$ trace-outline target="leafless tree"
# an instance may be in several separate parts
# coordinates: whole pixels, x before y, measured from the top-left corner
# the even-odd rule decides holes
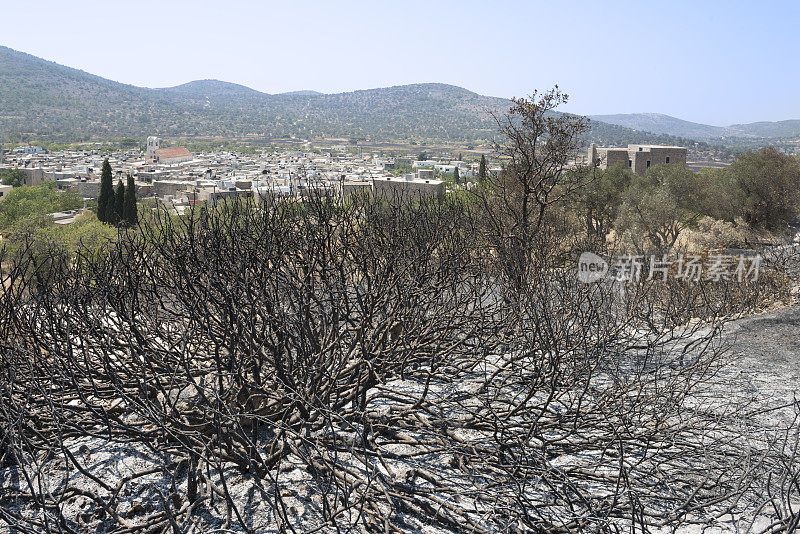
[[[763,471],[767,455],[738,447],[730,422],[739,412],[732,407],[697,404],[695,396],[717,373],[723,348],[716,342],[725,310],[706,284],[683,287],[654,283],[622,287],[616,283],[581,285],[567,269],[531,269],[523,290],[478,230],[484,211],[459,200],[350,197],[346,202],[312,194],[301,203],[274,199],[266,210],[238,201],[176,217],[161,211],[120,232],[118,242],[103,255],[54,256],[44,269],[25,247],[0,262],[0,525],[21,532],[226,532],[411,532],[616,532],[705,520],[733,510]],[[534,231],[553,188],[546,172],[526,175],[537,211],[524,235]],[[553,169],[560,161],[528,164]]]
[[[588,119],[555,112],[558,106],[567,102],[568,96],[556,87],[542,94],[535,92],[528,98],[514,98],[509,112],[494,115],[499,132],[494,148],[504,165],[503,171],[490,180],[489,187],[476,190],[477,196],[482,205],[488,237],[496,253],[501,257],[508,276],[515,281],[515,286],[518,291],[524,286],[531,266],[542,264],[544,258],[531,258],[539,248],[534,243],[544,227],[548,210],[573,192],[581,184],[567,178],[564,171],[580,146],[581,136],[588,128]]]

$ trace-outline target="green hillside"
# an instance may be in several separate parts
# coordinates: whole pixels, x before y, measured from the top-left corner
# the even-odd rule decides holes
[[[268,137],[353,137],[380,140],[419,139],[470,142],[490,140],[496,129],[489,112],[507,110],[509,100],[483,96],[459,87],[437,83],[408,85],[335,94],[324,94],[307,91],[270,95],[236,84],[214,80],[199,80],[171,88],[151,89],[122,84],[0,46],[0,119],[2,127],[8,134],[23,133],[54,140],[103,139],[128,136],[142,137],[146,135],[238,137],[248,135]],[[587,141],[613,145],[631,142],[685,143],[679,138],[636,131],[594,120]]]
[[[775,139],[800,137],[800,120],[789,120],[773,122],[766,121],[743,124],[736,124],[722,127],[696,123],[657,113],[635,113],[631,114],[597,115],[590,117],[595,120],[637,130],[697,139],[732,142],[729,138],[735,138],[741,142],[759,139]]]

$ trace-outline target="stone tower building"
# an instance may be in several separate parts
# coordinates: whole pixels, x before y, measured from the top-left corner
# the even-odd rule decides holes
[[[588,152],[589,160],[602,169],[611,167],[620,162],[638,175],[644,175],[649,167],[661,164],[673,164],[686,165],[687,151],[686,147],[651,145],[630,145],[626,148],[599,148],[592,142]]]

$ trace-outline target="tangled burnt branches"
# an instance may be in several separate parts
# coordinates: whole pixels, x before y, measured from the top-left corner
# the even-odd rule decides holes
[[[123,232],[107,254],[63,258],[42,269],[31,264],[39,254],[2,258],[0,395],[0,522],[23,532],[243,531],[518,532],[614,531],[624,524],[652,525],[697,520],[697,509],[722,513],[734,507],[757,471],[758,457],[746,463],[729,442],[726,407],[700,407],[689,400],[716,371],[715,318],[711,309],[706,326],[675,328],[673,315],[651,313],[683,305],[669,293],[644,286],[620,293],[615,287],[579,285],[567,271],[540,268],[523,295],[507,296],[516,287],[474,230],[476,216],[464,202],[435,200],[407,202],[353,196],[347,203],[314,196],[301,204],[274,202],[265,211],[238,202],[176,218],[160,212]]]

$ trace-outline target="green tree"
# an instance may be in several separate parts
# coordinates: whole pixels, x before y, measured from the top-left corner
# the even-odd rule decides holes
[[[83,258],[104,254],[116,236],[116,231],[109,226],[100,222],[93,213],[88,211],[77,216],[74,223],[62,226],[52,224],[52,218],[42,217],[22,219],[3,231],[7,238],[4,243],[12,251],[23,252],[36,258],[36,272],[45,273],[60,259],[70,259],[79,251]]]
[[[629,186],[634,176],[623,164],[619,163],[604,171],[593,165],[574,170],[572,178],[578,183],[585,183],[584,187],[578,189],[578,202],[580,211],[585,214],[587,237],[594,238],[604,241],[618,215],[623,193]]]
[[[742,220],[744,200],[744,195],[735,182],[733,173],[729,172],[725,169],[703,168],[697,174],[698,188],[701,192],[698,198],[700,213],[707,215],[714,219],[734,223],[738,219]]]
[[[125,187],[121,179],[120,179],[117,186],[115,191],[114,202],[115,207],[114,214],[114,218],[112,222],[116,224],[123,222],[125,190]]]
[[[417,157],[417,161],[424,161],[428,159],[428,156],[426,152],[420,152]]]
[[[487,176],[487,164],[486,160],[485,155],[482,155],[480,161],[478,173],[478,183],[480,184],[485,183]]]
[[[644,177],[634,176],[622,195],[622,202],[619,208],[619,214],[614,224],[617,231],[624,237],[625,241],[640,253],[650,250],[666,251],[675,245],[682,231],[693,225],[701,216],[698,210],[698,203],[693,192],[697,190],[696,175],[684,167],[675,165],[663,165],[649,169]]]
[[[646,173],[646,177],[653,183],[663,185],[679,207],[689,212],[706,215],[710,204],[717,200],[708,198],[708,194],[701,176],[682,165],[661,164],[649,168]]]
[[[108,244],[115,240],[117,233],[114,229],[100,222],[93,213],[88,211],[76,217],[74,224],[53,228],[58,238],[68,249],[69,254],[73,255],[78,250],[85,254],[98,254],[107,251]]]
[[[112,170],[108,159],[105,159],[102,166],[100,190],[98,199],[97,214],[98,219],[102,222],[111,223],[115,209]]]
[[[26,179],[26,174],[23,170],[16,168],[11,169],[0,169],[0,179],[3,185],[9,185],[15,187],[22,186]]]
[[[137,204],[135,185],[133,177],[129,174],[127,178],[127,186],[125,190],[125,194],[123,216],[123,221],[126,226],[132,226],[136,225],[138,221]]]
[[[796,222],[800,213],[800,164],[791,156],[779,152],[774,148],[770,147],[754,152],[749,152],[740,156],[724,172],[728,174],[731,182],[739,192],[738,201],[738,210],[742,217],[751,227],[764,229],[775,232],[785,231],[789,225]]]
[[[35,226],[46,226],[52,222],[52,218],[47,215],[56,212],[82,208],[83,200],[75,192],[61,192],[57,190],[55,182],[49,181],[37,186],[16,187],[0,200],[0,229],[6,229],[22,221],[33,221]]]
[[[136,148],[141,146],[140,142],[134,138],[126,137],[121,139],[119,144],[121,149],[127,149]]]
[[[460,184],[461,182],[460,176],[459,169],[458,167],[455,167],[453,175],[453,180],[455,184]]]

